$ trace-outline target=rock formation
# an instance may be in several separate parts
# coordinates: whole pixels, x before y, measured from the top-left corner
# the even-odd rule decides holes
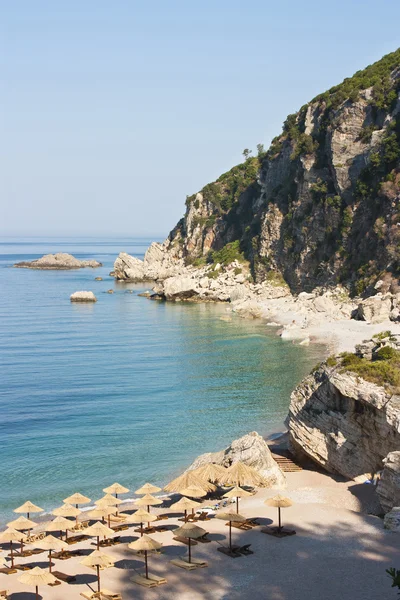
[[[400,451],[395,451],[389,453],[385,459],[383,460],[384,466],[382,474],[377,486],[377,492],[379,496],[382,507],[385,511],[385,512],[397,507],[399,521],[398,523],[400,532],[400,455]],[[400,412],[399,414],[399,422],[400,420]]]
[[[70,301],[73,302],[90,303],[97,302],[97,299],[92,291],[78,291],[73,293],[70,297]]]
[[[76,269],[88,267],[95,268],[102,266],[102,263],[95,260],[79,260],[67,253],[57,253],[55,254],[49,254],[33,261],[16,263],[13,267],[47,270],[63,270]]]
[[[400,533],[400,506],[395,507],[386,514],[384,518],[384,528],[391,531],[395,532]]]
[[[371,344],[365,343],[363,347],[367,354],[359,355],[363,348],[358,348],[359,356],[349,354],[330,358],[302,381],[292,393],[288,417],[286,422],[290,435],[290,441],[294,451],[304,453],[329,471],[338,473],[352,479],[369,477],[382,470],[383,461],[389,452],[400,450],[399,352],[388,345],[382,354],[382,346],[378,340],[371,340]],[[370,351],[372,356],[372,362],[366,357]],[[397,341],[391,344],[399,347]]]
[[[282,487],[286,485],[286,480],[283,473],[273,458],[270,450],[264,439],[256,432],[251,432],[234,441],[224,450],[217,452],[200,455],[192,464],[188,470],[192,470],[210,462],[227,467],[236,462],[240,461],[257,469],[260,473],[269,483],[269,487]]]
[[[178,258],[170,247],[169,240],[161,244],[153,242],[147,250],[143,261],[124,252],[120,253],[115,262],[112,274],[117,280],[134,281],[151,281],[162,280],[180,273],[184,268],[184,262]]]

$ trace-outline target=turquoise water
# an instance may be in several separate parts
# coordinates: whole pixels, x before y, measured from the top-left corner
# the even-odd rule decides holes
[[[163,485],[201,452],[218,450],[248,431],[256,430],[263,434],[279,429],[287,412],[290,391],[319,359],[321,348],[304,348],[283,341],[260,322],[233,317],[228,323],[220,318],[226,314],[226,305],[154,302],[136,295],[146,288],[142,285],[116,283],[108,274],[119,251],[124,250],[141,258],[150,241],[137,239],[64,239],[3,239],[0,243],[0,374],[0,522],[10,519],[13,508],[29,499],[47,510],[60,504],[63,498],[77,490],[96,500],[104,487],[117,480],[133,490],[146,481]],[[71,252],[79,258],[96,258],[105,264],[102,268],[73,271],[39,271],[8,268],[14,263],[57,251]],[[69,295],[79,289],[93,290],[99,299],[95,305],[70,304]],[[97,275],[105,278],[100,282],[93,281]],[[106,294],[111,287],[115,294]]]

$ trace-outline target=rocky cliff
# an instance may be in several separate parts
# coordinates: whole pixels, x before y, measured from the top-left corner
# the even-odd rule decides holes
[[[306,377],[292,393],[287,425],[289,429],[291,445],[295,451],[304,453],[329,471],[338,473],[352,479],[370,477],[383,469],[384,461],[389,453],[400,450],[400,343],[396,338],[385,333],[357,347],[356,354],[346,353],[330,358]]]
[[[318,286],[345,282],[356,295],[372,289],[378,279],[384,281],[380,292],[396,291],[400,268],[400,208],[400,49],[315,98],[285,121],[282,134],[274,139],[267,152],[259,145],[257,157],[246,154],[246,160],[197,193],[187,198],[185,215],[171,232],[167,241],[169,255],[196,266],[219,263],[223,254],[247,263],[256,282],[283,277],[293,291],[309,291]]]

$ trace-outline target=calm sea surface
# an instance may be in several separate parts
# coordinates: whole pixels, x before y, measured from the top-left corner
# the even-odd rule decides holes
[[[3,238],[0,243],[0,523],[13,519],[12,509],[29,499],[47,510],[61,504],[63,498],[77,490],[96,500],[102,495],[101,489],[117,480],[133,490],[146,481],[163,485],[201,452],[219,450],[234,439],[254,429],[263,434],[279,429],[287,412],[290,391],[320,358],[321,347],[304,348],[283,341],[262,323],[233,317],[229,322],[220,319],[227,314],[225,305],[153,302],[136,295],[146,288],[142,285],[117,283],[108,276],[117,255],[121,249],[141,258],[150,241],[145,239],[21,239]],[[67,251],[80,258],[96,258],[104,264],[102,268],[68,271],[39,271],[10,268],[15,262],[36,259],[47,252]],[[70,304],[70,293],[81,289],[94,291],[99,301],[93,305]],[[104,278],[102,282],[93,281],[97,275]],[[112,287],[114,294],[106,293]]]

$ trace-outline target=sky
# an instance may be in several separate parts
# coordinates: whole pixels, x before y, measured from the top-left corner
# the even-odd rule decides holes
[[[281,130],[284,119],[316,95],[400,46],[400,1],[340,0],[327,3],[313,0],[293,1],[181,0],[49,0],[0,0],[0,235],[166,236],[183,214],[185,197],[194,193],[242,160],[242,151],[262,143],[266,146]]]

